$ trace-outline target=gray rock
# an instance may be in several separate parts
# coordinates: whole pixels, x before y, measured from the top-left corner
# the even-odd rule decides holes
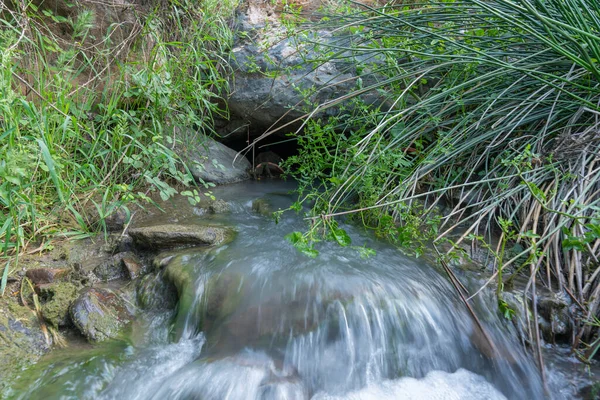
[[[109,258],[94,268],[93,272],[96,277],[102,281],[106,282],[114,280],[123,279],[127,277],[127,272],[123,265],[123,258],[126,253],[119,253]]]
[[[220,214],[227,213],[231,212],[231,205],[227,202],[221,199],[219,199],[212,202],[209,206],[209,211],[214,214]]]
[[[137,302],[143,309],[158,310],[164,310],[173,309],[177,303],[177,292],[176,288],[160,274],[150,274],[145,276],[138,282],[136,294]]]
[[[234,150],[210,138],[203,135],[199,135],[184,129],[175,128],[178,139],[182,144],[176,147],[176,150],[182,158],[190,170],[195,179],[201,182],[209,182],[218,185],[233,183],[243,181],[249,179],[249,172],[251,165],[244,155],[239,154]]]
[[[130,229],[129,233],[133,240],[135,245],[141,248],[150,249],[171,248],[185,246],[212,245],[219,245],[227,243],[233,239],[235,232],[230,228],[215,226],[177,225],[161,225],[145,227],[141,227]]]
[[[376,78],[369,70],[371,63],[382,64],[371,55],[367,56],[362,53],[346,51],[336,59],[323,62],[323,53],[353,47],[352,38],[337,36],[330,31],[322,30],[290,36],[278,17],[273,16],[266,4],[259,9],[252,7],[240,14],[237,23],[238,34],[233,47],[235,80],[231,82],[233,90],[227,101],[231,119],[217,128],[226,135],[225,140],[238,141],[245,140],[249,128],[251,135],[261,133],[274,127],[292,122],[312,111],[318,105],[322,105],[345,94],[374,83]],[[363,94],[360,99],[366,103],[378,106],[387,101],[374,90]],[[350,107],[350,102],[326,108],[314,114],[314,118],[326,118],[339,113],[339,106]],[[297,122],[281,132],[282,136],[297,127]]]
[[[146,269],[144,265],[136,255],[132,253],[128,253],[123,256],[122,261],[130,279],[133,280],[137,278],[143,274]]]
[[[99,342],[111,338],[117,337],[122,328],[131,321],[132,317],[123,300],[110,290],[95,288],[88,288],[81,293],[79,297],[73,304],[70,310],[71,318],[74,324],[87,339],[91,342]]]

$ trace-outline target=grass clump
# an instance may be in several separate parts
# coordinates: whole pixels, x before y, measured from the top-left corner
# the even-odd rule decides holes
[[[226,55],[233,39],[228,23],[236,6],[235,2],[175,0],[154,3],[149,6],[130,4],[122,11],[120,20],[97,3],[83,1],[72,4],[5,2],[0,10],[0,186],[0,251],[6,256],[15,256],[34,243],[41,249],[55,235],[80,236],[106,229],[106,218],[118,210],[127,210],[127,204],[148,202],[153,191],[165,199],[177,193],[177,188],[195,185],[190,172],[173,150],[178,141],[175,126],[191,127],[202,133],[211,133],[213,116],[227,113],[220,105],[220,97],[227,92],[228,61]],[[3,268],[5,279],[10,264]]]
[[[317,107],[317,111],[342,105],[340,116],[328,125],[318,124],[297,135],[301,153],[289,162],[301,167],[293,175],[300,180],[304,197],[315,201],[311,213],[312,227],[326,226],[332,218],[349,215],[402,245],[418,246],[421,238],[438,240],[453,237],[456,244],[468,240],[498,243],[498,247],[485,244],[496,257],[495,276],[500,295],[514,273],[528,272],[527,291],[535,309],[536,286],[543,285],[555,291],[566,293],[580,310],[572,342],[589,341],[596,331],[592,324],[600,310],[600,167],[600,6],[594,0],[463,0],[393,2],[389,5],[326,18],[324,26],[335,30],[337,41],[328,45],[337,58],[367,59],[356,68],[357,90]],[[388,99],[378,109],[360,105],[360,95],[372,91],[383,93]],[[343,104],[352,97],[360,106],[350,107]],[[520,251],[505,252],[507,241]],[[536,329],[532,330],[531,343],[536,342]],[[440,208],[445,209],[443,219],[436,213]]]

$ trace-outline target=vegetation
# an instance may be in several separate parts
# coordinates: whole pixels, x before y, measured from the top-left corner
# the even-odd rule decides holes
[[[106,228],[106,218],[119,210],[129,213],[128,204],[149,202],[151,192],[158,192],[163,200],[177,193],[176,187],[187,187],[195,184],[188,169],[173,151],[178,139],[176,126],[194,127],[197,132],[210,133],[213,115],[227,112],[218,105],[220,96],[227,90],[227,59],[223,58],[232,42],[232,34],[227,24],[236,6],[235,1],[168,0],[151,9],[134,8],[122,10],[123,20],[109,20],[112,14],[101,8],[103,3],[81,1],[75,4],[47,1],[43,3],[10,1],[1,3],[0,16],[0,232],[1,254],[15,257],[27,248],[42,251],[52,237],[86,235]],[[15,264],[5,261],[0,268],[1,292],[5,290],[8,273]]]
[[[600,6],[596,0],[446,0],[394,2],[382,8],[363,7],[359,12],[326,16],[320,24],[335,29],[338,40],[328,45],[328,59],[353,59],[357,65],[356,90],[326,104],[317,105],[316,111],[339,106],[339,117],[326,123],[308,122],[306,131],[295,133],[300,147],[299,155],[289,160],[290,174],[301,182],[301,201],[314,201],[309,217],[313,228],[301,238],[296,234],[293,241],[308,250],[335,217],[348,216],[417,253],[426,240],[451,240],[457,246],[466,239],[484,244],[495,257],[494,274],[501,306],[503,290],[520,271],[528,274],[527,294],[536,311],[536,287],[540,285],[567,294],[579,309],[573,342],[590,341],[596,330],[600,299],[600,167]],[[377,109],[361,103],[361,95],[375,91],[387,97],[387,102]],[[536,325],[531,331],[531,343],[540,342]]]

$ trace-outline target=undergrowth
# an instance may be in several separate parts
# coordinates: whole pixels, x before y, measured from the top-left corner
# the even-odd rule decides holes
[[[328,60],[362,59],[353,71],[358,88],[328,103],[315,105],[311,115],[335,107],[340,109],[339,117],[326,123],[308,121],[295,135],[300,146],[299,155],[287,161],[292,176],[300,181],[301,201],[313,201],[308,217],[312,227],[299,243],[310,248],[321,231],[343,216],[351,217],[416,254],[430,241],[451,240],[457,248],[463,241],[482,243],[494,256],[493,277],[498,288],[499,304],[503,304],[502,291],[517,273],[526,273],[525,303],[536,303],[536,287],[541,285],[564,294],[578,307],[572,343],[591,342],[597,331],[597,318],[600,307],[600,165],[600,6],[594,0],[463,0],[425,1],[395,2],[379,8],[364,6],[362,11],[328,15],[318,26],[333,31],[335,40],[317,45],[328,50]],[[378,109],[361,104],[361,96],[373,91],[388,96]],[[532,324],[530,343],[540,345],[537,324]],[[600,345],[597,340],[583,358],[595,353]],[[354,98],[355,104],[348,107],[348,99]],[[508,252],[506,246],[520,250]]]
[[[177,193],[178,189],[196,185],[189,170],[173,150],[178,140],[177,127],[193,128],[197,133],[211,133],[213,115],[227,113],[219,104],[227,89],[228,61],[225,57],[233,40],[228,23],[237,4],[233,1],[170,0],[153,4],[153,9],[131,4],[123,21],[102,22],[112,14],[100,15],[95,2],[61,3],[56,7],[16,1],[3,3],[0,14],[0,251],[6,260],[0,269],[3,293],[9,275],[22,251],[42,251],[55,237],[83,237],[106,229],[106,218],[118,211],[129,213],[128,205],[136,203],[142,206],[151,201],[153,191],[165,199]]]

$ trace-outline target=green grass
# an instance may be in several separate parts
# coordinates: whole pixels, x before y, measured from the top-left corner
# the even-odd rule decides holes
[[[225,56],[233,38],[228,23],[236,6],[235,1],[162,1],[153,9],[140,10],[125,36],[116,24],[109,25],[99,37],[94,20],[94,10],[78,9],[75,16],[61,15],[30,3],[4,2],[0,14],[0,239],[2,255],[12,257],[33,247],[42,249],[55,237],[81,237],[106,229],[105,218],[132,203],[146,204],[154,191],[164,199],[176,193],[178,188],[196,185],[188,169],[173,150],[178,139],[174,127],[192,128],[199,133],[211,134],[214,115],[228,113],[217,104],[227,91],[228,61]],[[3,278],[10,268],[3,265]]]

